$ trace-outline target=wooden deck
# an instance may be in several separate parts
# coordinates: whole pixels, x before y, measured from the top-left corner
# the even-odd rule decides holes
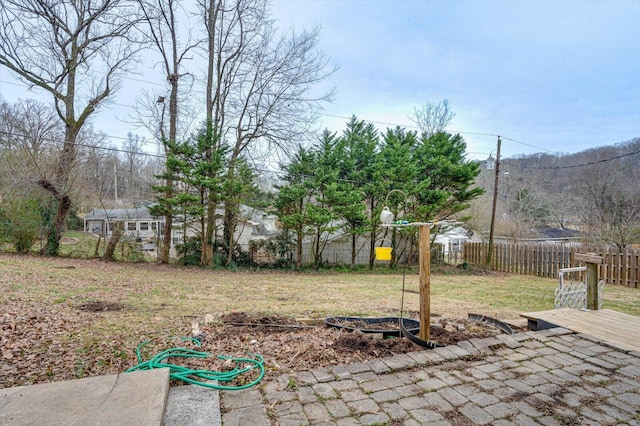
[[[579,310],[567,308],[554,310],[526,313],[520,315],[528,319],[530,329],[535,330],[549,328],[556,326],[562,327],[578,333],[583,333],[597,338],[612,345],[632,351],[640,351],[640,317],[627,314],[607,309],[597,310]]]

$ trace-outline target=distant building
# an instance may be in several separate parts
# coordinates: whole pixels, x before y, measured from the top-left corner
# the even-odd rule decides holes
[[[84,232],[110,237],[114,230],[117,222],[124,222],[124,235],[141,239],[156,238],[163,236],[165,224],[164,217],[153,217],[146,206],[132,209],[95,209],[84,216]]]
[[[434,243],[442,245],[443,254],[447,256],[452,253],[459,253],[463,252],[465,242],[477,241],[481,241],[481,237],[476,237],[473,232],[468,230],[463,227],[454,227],[443,231],[445,232],[440,233],[435,236]]]
[[[163,216],[153,217],[146,206],[130,209],[95,209],[84,216],[84,232],[97,234],[107,238],[111,236],[117,222],[124,222],[124,236],[145,244],[145,250],[154,250],[156,241],[164,237],[165,221]],[[241,206],[235,238],[237,244],[247,250],[250,241],[268,239],[276,230],[277,217],[247,206]],[[194,220],[186,223],[179,218],[175,218],[172,228],[172,254],[175,246],[183,243],[186,238],[199,235],[199,222]],[[221,237],[222,229],[222,221],[218,219],[218,227]],[[221,218],[223,212],[219,211],[217,216]]]

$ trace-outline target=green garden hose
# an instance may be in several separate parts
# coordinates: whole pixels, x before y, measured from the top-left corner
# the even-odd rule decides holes
[[[219,359],[234,361],[236,365],[234,369],[229,371],[221,372],[209,370],[194,370],[178,365],[165,362],[168,358],[174,357],[189,358],[208,358],[210,354],[181,347],[176,347],[160,352],[148,361],[144,361],[141,352],[141,348],[148,344],[150,339],[139,344],[136,348],[136,354],[139,364],[124,371],[127,372],[165,368],[170,368],[170,379],[180,380],[189,383],[209,388],[223,390],[242,390],[253,386],[261,381],[265,373],[263,357],[258,354],[249,354],[254,358],[240,358],[218,355]],[[231,381],[244,374],[258,368],[259,374],[257,378],[248,384],[235,386],[229,386],[210,383],[206,381],[216,380],[218,383]],[[182,338],[182,340],[189,340],[194,342],[200,347],[200,340],[191,338]],[[244,368],[240,368],[240,364],[247,364]]]

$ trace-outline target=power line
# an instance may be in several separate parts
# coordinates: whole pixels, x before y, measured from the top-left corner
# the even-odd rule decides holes
[[[566,169],[582,167],[609,162],[615,160],[638,154],[640,154],[640,150],[619,155],[605,159],[596,160],[585,163],[575,165],[534,167],[520,165],[514,162],[509,161],[509,167],[533,170],[551,170]],[[76,146],[107,151],[158,158],[163,159],[167,159],[166,155],[160,154],[155,154],[144,152],[140,152],[110,147],[99,146],[80,143],[75,143]],[[283,176],[286,175],[286,171],[280,171],[257,168],[252,169],[257,172]],[[15,137],[28,137],[28,135],[22,134],[18,134],[4,131],[0,131],[0,134]],[[338,181],[344,181],[353,183],[354,181],[342,178],[337,178]],[[60,140],[46,138],[43,140],[47,140],[51,142],[60,142]]]
[[[542,150],[548,152],[553,152],[545,148],[534,145],[524,142],[520,141],[510,138],[503,136],[502,135],[502,139],[506,140],[534,148]]]
[[[500,137],[505,140],[525,146],[547,152],[552,153],[554,152],[546,148],[498,134],[451,129],[448,129],[447,132],[468,135],[494,137]],[[366,118],[359,117],[359,119],[368,123],[389,126],[416,129],[420,129],[418,125],[396,123],[366,119]],[[349,121],[351,117],[334,114],[324,113],[319,113],[320,116],[343,119]],[[146,80],[128,77],[128,80],[151,84],[161,86],[165,86],[163,84]],[[107,101],[107,103],[121,107],[135,109],[135,106],[111,101]],[[3,83],[17,86],[30,87],[24,83],[18,83],[10,82],[0,79],[0,83]],[[125,137],[106,135],[107,136],[115,139],[128,140]]]
[[[368,123],[385,125],[387,126],[400,127],[407,128],[420,129],[420,127],[416,125],[394,123],[381,121],[371,120],[364,118],[359,117],[359,119]],[[467,131],[453,130],[448,130],[448,132],[455,133],[485,136],[497,137],[499,135],[495,134]],[[351,117],[342,116],[333,114],[319,113],[319,115],[328,117],[345,119],[346,120],[351,120]]]
[[[141,152],[128,150],[111,147],[92,145],[80,143],[75,143],[76,146],[93,149],[96,149],[105,151],[123,153],[135,155],[164,159],[168,158],[163,154],[154,154],[145,152]],[[254,166],[253,170],[257,172],[264,173],[269,173],[277,175],[286,175],[286,173],[282,171],[278,171],[266,169],[256,168]],[[28,135],[12,133],[3,131],[0,131],[0,134],[16,137],[28,137]],[[43,139],[52,142],[60,142],[60,140],[49,138],[45,138]]]
[[[534,170],[550,170],[565,169],[583,167],[603,163],[619,159],[638,154],[640,154],[640,150],[605,159],[597,160],[575,165],[559,166],[532,167],[528,166],[519,165],[516,163],[512,163],[510,162],[509,166],[518,168]]]
[[[511,138],[503,136],[497,134],[478,132],[467,131],[452,129],[448,129],[447,132],[452,133],[480,136],[499,137],[505,140],[508,140],[512,142],[538,149],[548,152],[553,152],[548,149],[531,144]],[[361,118],[363,121],[374,124],[378,124],[397,127],[420,129],[420,127],[415,125],[410,125],[378,121],[373,120],[369,120],[365,118]],[[348,117],[330,114],[321,113],[318,115],[325,116],[335,118],[340,118],[350,120],[352,117]]]
[[[118,152],[136,155],[149,156],[159,158],[166,158],[166,156],[161,154],[155,154],[144,152],[139,152],[128,150],[111,147],[100,146],[94,145],[85,144],[76,142],[75,145],[78,146],[88,148],[98,149],[107,151]],[[13,137],[20,137],[27,138],[30,136],[23,134],[13,133],[4,131],[0,131],[0,134]],[[62,141],[58,139],[48,138],[44,138],[46,141],[59,143]]]
[[[126,77],[127,80],[150,84],[153,85],[166,87],[166,83],[160,83],[153,81],[141,79],[139,79],[132,77]],[[0,80],[0,83],[2,83],[11,85],[27,87],[28,88],[36,86],[37,88],[37,85],[33,84],[28,84],[21,81],[19,82],[12,82],[4,80]]]
[[[24,87],[26,85],[23,83],[19,83],[11,82],[3,80],[0,80],[0,83],[7,84],[11,85]],[[29,87],[28,85],[27,87]]]
[[[140,152],[110,147],[92,145],[80,143],[75,143],[76,146],[107,151],[123,153],[157,158],[166,159],[166,155],[162,154],[155,154],[144,152]],[[261,168],[253,167],[252,170],[256,172],[281,176],[285,176],[288,174],[284,171],[280,171]],[[0,130],[0,134],[15,137],[28,137],[28,135],[7,132]],[[350,182],[352,183],[356,181],[341,178],[336,178],[337,181]],[[52,142],[60,142],[60,140],[49,138],[45,138],[43,139]]]

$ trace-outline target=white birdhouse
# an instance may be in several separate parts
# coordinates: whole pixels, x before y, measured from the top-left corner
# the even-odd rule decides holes
[[[385,225],[389,225],[393,223],[394,217],[393,213],[391,212],[387,206],[385,206],[382,211],[380,215],[380,222]]]

